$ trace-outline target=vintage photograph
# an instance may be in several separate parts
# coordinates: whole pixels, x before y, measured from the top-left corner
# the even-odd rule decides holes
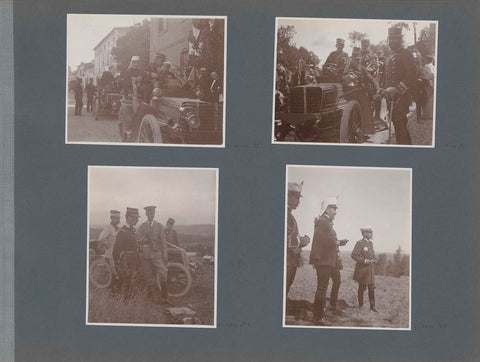
[[[66,143],[83,143],[129,145],[152,145],[224,147],[225,121],[226,37],[226,17],[214,16],[172,16],[81,14],[67,14],[67,71],[66,94]]]
[[[327,144],[424,147],[434,147],[437,45],[438,21],[357,19],[276,18],[276,27],[272,143]]]
[[[411,244],[412,170],[399,168],[379,168],[287,165],[286,178],[285,259],[284,307],[283,327],[378,329],[411,330]]]
[[[86,324],[102,325],[201,327],[216,327],[216,289],[217,267],[218,169],[200,168],[173,168],[88,166],[88,241],[86,301]]]

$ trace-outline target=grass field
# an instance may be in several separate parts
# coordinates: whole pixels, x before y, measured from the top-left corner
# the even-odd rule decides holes
[[[357,293],[358,285],[352,278],[355,263],[351,258],[349,253],[341,253],[344,268],[341,272],[342,284],[340,285],[338,306],[340,311],[331,312],[326,308],[325,319],[334,326],[343,327],[390,328],[409,328],[410,310],[410,282],[409,277],[403,276],[399,278],[387,276],[375,276],[376,288],[375,292],[377,313],[370,311],[367,292],[365,292],[365,304],[362,310],[358,309]],[[290,315],[288,309],[285,321],[286,325],[311,325],[312,314],[311,303],[313,303],[316,287],[316,273],[314,267],[308,264],[309,251],[305,251],[302,255],[307,262],[297,270],[296,277],[289,294],[289,299],[300,300],[303,310],[301,315],[294,316]],[[331,281],[326,296],[330,296]]]
[[[104,289],[97,289],[92,286],[89,289],[88,318],[88,323],[115,323],[138,324],[177,324],[181,322],[172,318],[164,309],[174,307],[187,307],[191,309],[195,312],[195,317],[199,318],[202,325],[213,325],[215,312],[214,307],[214,296],[215,274],[213,265],[203,265],[200,270],[193,276],[192,287],[190,291],[186,296],[178,298],[169,298],[173,306],[165,306],[154,303],[148,292],[148,287],[144,284],[132,298],[124,300],[119,293],[112,293],[110,288]]]

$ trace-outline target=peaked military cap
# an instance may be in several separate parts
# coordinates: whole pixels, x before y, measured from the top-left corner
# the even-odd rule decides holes
[[[345,40],[342,38],[337,38],[336,41],[337,44],[341,44],[343,45],[345,44]]]
[[[170,217],[167,221],[167,223],[175,223],[175,219],[171,218]]]
[[[288,185],[288,192],[298,193],[301,197],[302,185],[303,187],[303,181],[302,184],[291,182],[289,182]]]
[[[126,216],[139,216],[139,212],[138,208],[127,207],[126,214]]]
[[[352,53],[351,57],[353,58],[357,58],[361,56],[361,49],[358,47],[353,47]]]
[[[370,43],[369,39],[362,39],[361,42],[362,47],[364,45],[369,45]]]
[[[114,210],[110,210],[110,217],[120,217],[120,211]]]
[[[371,232],[373,231],[372,227],[370,225],[366,225],[360,228],[361,232],[367,232],[365,231]]]
[[[157,206],[148,206],[144,207],[144,208],[146,212],[151,212],[155,211],[156,207]]]
[[[388,36],[391,37],[398,37],[402,36],[402,28],[400,27],[390,27],[388,30]]]

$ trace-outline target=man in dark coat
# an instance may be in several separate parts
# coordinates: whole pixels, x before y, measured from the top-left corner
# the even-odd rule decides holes
[[[118,231],[112,253],[113,257],[120,279],[121,286],[124,298],[125,297],[131,296],[131,288],[137,274],[141,268],[140,258],[138,252],[139,243],[136,232],[135,225],[137,224],[139,217],[138,209],[129,207],[127,207],[126,214],[126,224]]]
[[[369,226],[365,226],[360,229],[363,237],[361,240],[356,243],[351,255],[356,262],[353,279],[358,282],[358,301],[360,310],[363,307],[364,293],[368,285],[368,293],[370,305],[370,310],[377,312],[375,308],[375,296],[374,292],[375,286],[375,273],[374,266],[376,259],[372,241],[373,235],[373,229]]]
[[[301,184],[290,182],[288,186],[287,215],[287,265],[286,288],[286,297],[288,296],[289,290],[294,281],[297,269],[299,266],[302,246],[303,247],[309,244],[310,240],[308,236],[300,236],[297,223],[295,218],[292,214],[292,211],[296,209],[299,205],[300,201],[302,186]]]
[[[76,84],[74,88],[75,102],[75,115],[81,115],[81,111],[83,106],[83,94],[82,79],[78,78]]]
[[[319,218],[316,219],[311,251],[310,256],[310,263],[315,267],[317,275],[317,288],[314,301],[313,322],[316,325],[330,325],[323,319],[324,313],[325,303],[329,280],[332,276],[336,268],[338,268],[337,249],[341,242],[337,240],[337,235],[333,227],[333,221],[337,212],[337,198],[327,198],[322,204]],[[341,240],[343,246],[347,240]]]
[[[392,27],[388,29],[388,40],[389,46],[392,50],[392,54],[387,61],[385,68],[385,86],[387,94],[393,95],[399,101],[394,103],[393,110],[391,115],[395,130],[396,140],[397,144],[402,144],[411,145],[411,140],[407,125],[407,116],[411,102],[411,97],[414,92],[416,86],[417,72],[415,62],[411,53],[402,46],[403,41],[402,36],[402,29],[398,27]],[[388,91],[393,89],[393,93]]]
[[[85,90],[85,91],[87,95],[87,112],[92,112],[93,110],[93,100],[95,92],[95,86],[92,79],[90,79],[88,84],[86,85]]]
[[[180,247],[180,245],[178,239],[176,230],[173,227],[175,223],[175,219],[171,218],[170,217],[167,221],[166,225],[165,232],[166,241],[176,246]]]

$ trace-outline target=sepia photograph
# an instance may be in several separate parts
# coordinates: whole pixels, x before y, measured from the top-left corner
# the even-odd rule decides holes
[[[417,20],[341,19],[313,18],[276,18],[276,24],[272,143],[303,144],[332,144],[374,146],[415,147],[435,147],[435,110],[437,75],[436,71],[438,34],[438,21]]]
[[[130,145],[156,145],[210,147],[224,147],[225,123],[226,47],[226,16],[173,16],[86,14],[67,14],[67,37],[66,126],[65,135],[66,143]]]
[[[315,328],[411,330],[411,288],[412,170],[403,168],[383,168],[286,165],[286,191],[284,305],[283,327]]]
[[[111,325],[157,327],[216,327],[216,314],[218,169],[204,168],[175,168],[88,166],[88,240],[86,300],[86,325]]]

